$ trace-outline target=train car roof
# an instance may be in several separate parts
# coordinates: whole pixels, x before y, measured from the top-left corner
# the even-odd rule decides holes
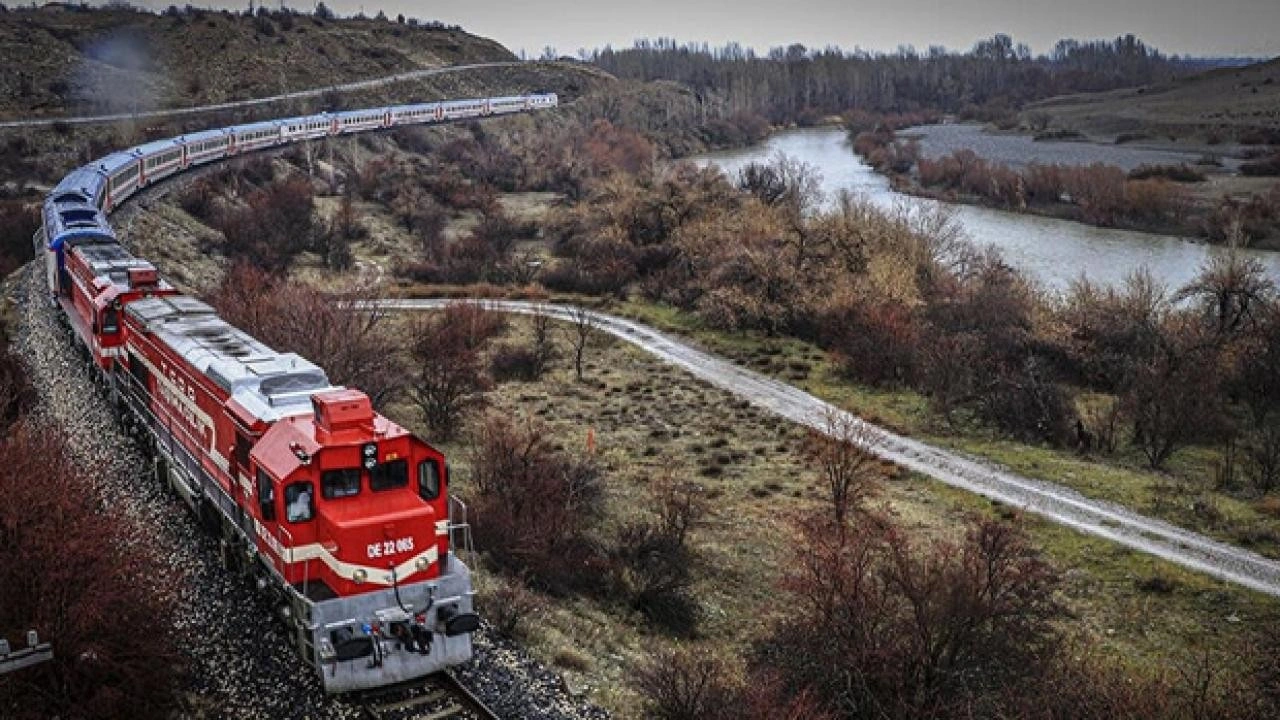
[[[232,133],[237,134],[262,130],[275,129],[279,127],[281,121],[276,120],[266,121],[236,125],[225,129]]]
[[[402,105],[392,106],[388,108],[394,112],[401,112],[410,111],[418,109],[425,109],[438,107],[442,102],[436,101],[435,102],[419,103],[415,103]]]
[[[226,128],[215,129],[195,132],[181,136],[178,141],[185,143],[199,142],[207,140],[221,138],[227,136],[228,132]]]
[[[282,119],[275,121],[282,125],[288,125],[294,123],[305,122],[309,122],[317,120],[323,120],[327,122],[332,114],[323,112],[305,116],[296,116]]]
[[[149,155],[167,150],[178,148],[178,142],[176,138],[168,138],[147,143],[134,147],[133,150],[143,155]]]
[[[86,240],[98,242],[116,242],[116,236],[106,218],[94,204],[77,202],[59,203],[50,200],[45,203],[43,217],[47,246],[51,250],[56,251],[68,242],[75,240]]]
[[[136,152],[136,148],[130,148],[130,149],[113,153],[95,162],[96,166],[109,175],[133,162],[136,162],[139,156]]]
[[[376,114],[380,115],[393,109],[389,107],[379,107],[356,110],[343,111],[332,113],[332,116],[340,119],[345,117],[364,116]]]
[[[140,268],[155,270],[153,264],[148,261],[134,256],[118,243],[79,245],[71,251],[81,256],[92,271],[95,277],[103,278],[115,285],[125,288],[129,287],[129,270]]]
[[[294,353],[279,353],[219,317],[209,305],[190,297],[178,295],[143,299],[126,304],[126,313],[138,320],[146,330],[225,391],[254,417],[268,422],[312,411],[311,394],[333,389],[323,369]]]
[[[73,170],[60,181],[49,195],[47,200],[60,203],[71,202],[78,202],[93,203],[105,180],[102,171],[93,165],[86,165]],[[76,195],[78,199],[65,197],[72,194]]]

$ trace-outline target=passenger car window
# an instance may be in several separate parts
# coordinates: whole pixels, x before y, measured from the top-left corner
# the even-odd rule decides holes
[[[408,484],[408,465],[406,460],[401,459],[375,465],[370,471],[370,486],[372,490],[379,491],[403,487]]]
[[[358,494],[360,490],[360,477],[361,473],[358,468],[341,469],[324,471],[321,476],[322,494],[327,499],[332,499],[353,496]]]
[[[299,523],[312,520],[315,515],[314,493],[312,483],[304,481],[290,484],[285,489],[285,499],[287,520],[292,523]]]
[[[421,497],[426,500],[434,500],[439,497],[441,488],[441,476],[439,464],[435,459],[426,459],[419,464],[418,481],[418,490]]]

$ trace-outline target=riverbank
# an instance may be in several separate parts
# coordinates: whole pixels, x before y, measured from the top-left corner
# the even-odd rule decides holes
[[[1239,239],[1246,246],[1268,250],[1280,249],[1280,186],[1273,178],[1241,176],[1234,171],[1243,159],[1166,148],[1119,147],[1080,140],[1041,142],[1023,136],[989,132],[977,125],[943,125],[858,133],[851,137],[854,151],[889,180],[894,191],[949,203],[973,205],[1112,228],[1185,237],[1218,244]]]
[[[689,158],[699,165],[715,164],[732,179],[746,164],[766,162],[780,154],[811,166],[819,178],[819,188],[829,204],[842,192],[865,198],[887,211],[906,205],[942,206],[958,229],[979,245],[995,247],[1010,264],[1026,272],[1041,285],[1053,291],[1064,291],[1083,276],[1102,286],[1120,286],[1131,273],[1144,268],[1169,287],[1179,287],[1193,280],[1199,268],[1228,249],[1190,237],[1106,228],[1040,215],[1012,212],[976,204],[953,204],[911,196],[892,187],[887,176],[876,172],[851,151],[845,132],[836,127],[791,129],[776,133],[760,145],[738,150],[709,153]],[[1262,264],[1270,278],[1280,281],[1280,254],[1251,248],[1236,251]]]

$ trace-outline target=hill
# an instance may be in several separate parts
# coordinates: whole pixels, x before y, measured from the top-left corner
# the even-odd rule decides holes
[[[1269,61],[1242,67],[1216,69],[1202,74],[1147,86],[1106,92],[1063,96],[1028,105],[1023,116],[1029,119],[1039,116],[1040,124],[1047,120],[1049,126],[1072,130],[1094,137],[1115,138],[1124,135],[1145,135],[1152,138],[1189,139],[1205,142],[1280,143],[1280,57]]]
[[[175,9],[162,15],[122,8],[94,9],[58,5],[0,12],[0,63],[17,70],[0,75],[0,114],[7,117],[124,111],[214,103],[379,77],[405,71],[458,64],[514,60],[516,56],[496,42],[442,25],[363,19],[328,20],[289,12],[263,12],[251,17],[224,11]]]

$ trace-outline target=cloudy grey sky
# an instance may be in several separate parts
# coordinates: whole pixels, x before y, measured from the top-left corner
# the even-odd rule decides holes
[[[493,38],[515,51],[537,55],[548,44],[563,54],[575,54],[579,48],[630,46],[636,38],[661,36],[720,45],[732,40],[760,49],[797,42],[814,48],[829,45],[887,51],[907,44],[923,49],[935,44],[965,50],[977,40],[1001,31],[1043,53],[1059,38],[1109,38],[1131,32],[1167,53],[1268,56],[1280,55],[1280,0],[741,0],[550,0],[502,2],[487,0],[326,0],[327,5],[341,14],[385,12],[458,24],[473,33]],[[282,0],[290,8],[310,11],[314,0]],[[143,4],[160,8],[181,0],[144,0]],[[241,8],[249,3],[215,0],[212,5]],[[261,0],[274,7],[281,0]]]

